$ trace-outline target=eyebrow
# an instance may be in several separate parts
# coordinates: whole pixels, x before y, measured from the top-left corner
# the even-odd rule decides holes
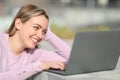
[[[44,28],[42,26],[36,23],[32,25],[36,25],[40,27],[40,28]]]
[[[32,25],[36,25],[39,26],[40,28],[44,28],[42,26],[36,23]],[[46,28],[45,30],[47,30]]]

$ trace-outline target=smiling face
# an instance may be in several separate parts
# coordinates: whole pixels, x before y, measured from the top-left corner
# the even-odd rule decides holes
[[[19,44],[23,47],[26,48],[30,48],[31,49],[35,48],[38,43],[39,42],[43,39],[47,31],[48,24],[48,20],[47,17],[46,19],[44,15],[40,15],[40,16],[33,17],[26,22],[24,23],[22,23],[20,19],[16,19],[15,24],[17,30],[16,35],[17,35],[19,39],[17,40],[19,40]]]

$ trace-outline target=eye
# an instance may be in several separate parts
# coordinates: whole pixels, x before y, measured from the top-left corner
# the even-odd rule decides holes
[[[47,30],[43,30],[42,34],[43,33],[44,36],[47,32]]]
[[[37,30],[40,28],[37,26],[33,26],[34,29]]]

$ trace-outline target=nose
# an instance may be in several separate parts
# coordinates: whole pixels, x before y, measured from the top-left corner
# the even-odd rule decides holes
[[[41,39],[41,41],[44,37],[42,30],[41,32],[40,30],[37,34],[38,39]]]

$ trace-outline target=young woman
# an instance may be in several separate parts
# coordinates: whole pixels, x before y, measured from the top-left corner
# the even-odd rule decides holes
[[[8,31],[8,34],[2,33],[1,31],[0,36],[0,80],[24,80],[37,73],[50,68],[58,68],[62,70],[65,68],[64,62],[65,63],[66,63],[69,57],[70,53],[70,47],[64,42],[51,32],[50,28],[48,28],[49,18],[45,11],[32,4],[27,4],[29,5],[24,5],[18,12],[15,17]],[[37,47],[38,43],[43,39],[45,40],[55,48],[55,50],[54,52],[45,50],[42,49]]]

